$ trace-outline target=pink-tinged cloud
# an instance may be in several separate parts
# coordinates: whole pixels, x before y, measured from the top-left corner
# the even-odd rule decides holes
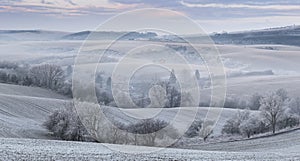
[[[188,3],[183,1],[179,2],[184,6],[192,8],[243,8],[252,9],[267,10],[265,9],[274,10],[300,10],[300,5],[257,5],[239,4],[228,4],[214,3],[202,4],[192,3]]]
[[[44,1],[36,0],[24,0],[19,2],[15,1],[14,1],[9,4],[4,5],[0,5],[1,11],[2,12],[24,12],[37,13],[51,15],[56,15],[60,16],[64,15],[69,16],[75,16],[93,14],[109,14],[107,13],[113,14],[127,9],[134,8],[138,5],[136,4],[124,4],[112,2],[100,1],[102,0],[94,1],[98,3],[92,3],[93,0],[88,1],[76,0],[56,0],[52,1],[42,0]]]

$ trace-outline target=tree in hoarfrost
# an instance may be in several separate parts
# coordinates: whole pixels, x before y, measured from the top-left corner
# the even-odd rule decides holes
[[[149,92],[149,96],[151,101],[151,103],[148,107],[160,108],[164,107],[167,101],[166,95],[166,91],[160,86],[158,85],[156,85],[152,87]]]
[[[239,127],[241,134],[247,136],[247,138],[249,138],[254,134],[259,133],[258,130],[260,129],[258,129],[260,125],[260,121],[258,117],[255,116],[257,115],[251,114],[248,119],[247,119],[242,122],[241,123]]]
[[[77,114],[75,113],[74,108],[71,104],[66,104],[66,109],[61,109],[56,111],[48,117],[48,118],[45,123],[44,121],[44,125],[49,131],[53,132],[53,135],[60,138],[64,140],[77,141],[92,141],[92,140],[87,131],[81,122]]]
[[[61,67],[56,65],[46,64],[42,64],[44,65],[40,65],[32,67],[29,72],[30,77],[32,80],[34,85],[40,86],[41,87],[45,87],[51,89],[57,89],[63,83],[64,79],[64,73]]]
[[[166,85],[166,90],[167,100],[166,107],[168,108],[175,107],[179,107],[181,102],[181,94],[179,90],[177,79],[175,75],[175,71],[173,69],[170,74],[169,80]]]
[[[274,133],[276,132],[276,128],[278,121],[283,114],[284,114],[285,109],[284,101],[283,97],[276,92],[277,93],[272,92],[274,93],[270,93],[263,97],[260,101],[261,107],[260,105],[260,110],[262,113],[262,115],[267,121],[270,125],[272,129],[273,134]]]
[[[249,102],[249,106],[251,110],[259,110],[260,104],[260,100],[262,97],[260,94],[256,93],[254,93],[250,98]]]
[[[298,97],[293,99],[292,99],[289,104],[289,107],[291,111],[290,112],[295,115],[299,117],[300,117],[300,98]]]
[[[195,76],[197,80],[198,81],[199,81],[201,77],[200,78],[200,73],[198,69],[195,71]]]
[[[212,121],[205,121],[202,125],[202,127],[200,131],[200,137],[203,138],[203,139],[205,142],[212,133],[213,135],[213,130],[214,122]]]
[[[251,113],[247,110],[243,110],[245,111],[238,111],[238,113],[234,115],[235,116],[226,121],[225,125],[223,126],[222,133],[231,134],[241,134],[240,127],[240,126],[243,122],[249,118],[250,114]]]

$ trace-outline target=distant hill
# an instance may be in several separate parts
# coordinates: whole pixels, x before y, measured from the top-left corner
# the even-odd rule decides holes
[[[107,39],[109,40],[113,39],[130,40],[147,40],[155,38],[157,34],[153,32],[122,32],[90,31],[85,31],[73,33],[67,32],[54,31],[34,30],[0,30],[0,41],[41,41],[62,40],[84,40],[88,38],[91,40],[103,40]]]
[[[273,28],[261,30],[248,31],[244,32],[227,33],[215,34],[210,37],[218,44],[240,44],[244,45],[263,44],[272,44],[289,45],[300,46],[300,26],[286,26],[288,27]]]
[[[159,36],[153,32],[124,32],[102,31],[85,31],[73,33],[67,32],[54,31],[34,30],[0,30],[0,41],[37,41],[60,40],[85,40],[88,38],[91,40],[113,40],[117,39],[124,40],[147,40],[156,41],[177,42],[181,42],[185,41],[184,39],[195,42],[203,43],[207,43],[206,38],[200,35],[189,35],[185,36],[169,35]],[[240,32],[224,33],[217,33],[210,35],[213,41],[217,44],[229,44],[246,45],[267,44],[290,45],[296,46],[300,46],[300,26],[294,26],[289,26],[276,28],[272,28],[260,30],[244,31]]]
[[[73,33],[62,37],[62,39],[69,40],[84,40],[88,38],[88,39],[93,40],[97,40],[114,39],[131,40],[144,39],[148,39],[146,40],[153,38],[157,36],[157,34],[153,32],[139,33],[141,32],[109,32],[91,31],[84,31],[82,32]]]
[[[35,30],[0,30],[0,40],[5,41],[44,41],[53,40],[57,40],[64,36],[65,35],[70,34],[67,32],[53,31]]]

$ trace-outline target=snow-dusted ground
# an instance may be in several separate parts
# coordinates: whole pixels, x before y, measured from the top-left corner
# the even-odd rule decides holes
[[[58,141],[27,139],[15,139],[18,138],[28,138],[49,139],[48,133],[41,125],[48,115],[54,110],[65,105],[64,97],[47,90],[39,88],[0,84],[0,137],[0,160],[113,160],[300,160],[299,152],[300,150],[300,132],[296,131],[275,136],[242,141],[188,145],[186,148],[200,149],[198,150],[166,149],[157,153],[138,155],[118,153],[107,149],[102,144]],[[286,88],[291,96],[299,96],[300,92],[300,81],[299,72],[300,66],[299,47],[286,46],[280,45],[249,45],[245,46],[225,45],[216,45],[221,54],[226,71],[233,72],[250,71],[259,71],[272,70],[276,75],[255,76],[238,76],[227,79],[227,95],[236,95],[240,97],[246,97],[256,92],[260,93],[281,88]],[[77,52],[82,42],[76,41],[28,41],[24,42],[20,41],[0,41],[0,54],[1,60],[14,61],[20,61],[31,64],[50,63],[54,63],[65,66],[73,64],[74,60],[74,56]],[[224,109],[219,121],[214,130],[214,136],[218,136],[225,121],[237,112],[237,110],[231,109]],[[92,55],[87,58],[87,70],[90,63],[97,63],[94,55],[99,49],[104,47],[98,42],[89,44],[88,52]],[[106,115],[117,117],[124,122],[131,122],[135,120],[114,109],[109,109]],[[129,41],[116,48],[120,51],[126,51],[136,46],[140,46],[145,43],[141,41]],[[155,113],[155,109],[125,109],[122,111],[133,116],[143,113]],[[157,116],[162,119],[169,119],[173,117],[178,109],[166,109],[165,113]],[[146,52],[138,56],[133,57],[132,60],[139,61],[143,59],[153,59],[153,56]],[[126,149],[154,149],[149,147],[139,147],[119,145],[114,145]],[[208,108],[199,108],[198,118],[204,118],[207,112]],[[101,71],[111,71],[112,63],[107,63],[102,66]],[[153,43],[165,45],[167,43],[155,42]],[[192,66],[196,69],[201,68],[200,66]],[[180,64],[175,64],[181,69]],[[201,92],[206,94],[206,89]],[[188,120],[190,115],[185,115]],[[156,54],[155,59],[160,57]],[[178,74],[182,71],[176,71]]]
[[[216,45],[222,57],[223,62],[226,68],[236,70],[234,69],[257,70],[272,70],[278,73],[283,74],[299,73],[299,59],[298,52],[300,47],[280,45]],[[62,40],[58,41],[0,41],[0,55],[2,60],[13,61],[21,61],[33,63],[56,63],[62,65],[66,65],[73,64],[74,59],[74,55],[76,55],[82,45],[82,41],[71,41]],[[167,42],[129,41],[120,41],[122,42],[113,46],[112,49],[123,54],[136,47],[152,44],[158,46],[157,49],[160,50],[167,45],[186,45],[186,44]],[[95,42],[91,41],[86,43],[84,48],[82,49],[82,53],[89,54],[101,54],[103,50],[107,48],[104,42],[100,41]],[[132,58],[140,60],[145,59],[154,59],[158,56],[150,50],[146,48],[137,50],[145,50]],[[196,48],[211,47],[206,45],[198,44],[197,43]],[[191,59],[199,60],[197,56]],[[98,60],[93,59],[95,64]],[[192,56],[187,53],[187,57]],[[167,61],[171,61],[170,56]],[[272,50],[268,49],[272,47]],[[114,55],[115,58],[118,55]]]
[[[211,108],[205,107],[182,107],[180,108],[174,108],[162,109],[162,111],[160,114],[161,109],[155,108],[135,109],[122,109],[122,111],[126,112],[121,115],[117,113],[116,112],[112,113],[115,117],[116,116],[123,118],[127,118],[124,114],[126,114],[130,117],[134,117],[138,118],[141,116],[155,116],[155,119],[156,118],[168,121],[172,120],[175,117],[179,110],[182,110],[185,115],[181,118],[184,120],[188,120],[193,119],[194,113],[193,115],[192,111],[197,111],[197,113],[195,119],[198,119],[205,120],[207,114],[210,109]],[[212,136],[217,136],[221,135],[221,130],[227,119],[232,117],[239,111],[235,109],[224,109],[226,108],[222,109],[222,112],[215,127],[214,128]],[[216,110],[214,113],[217,114]],[[208,118],[207,122],[210,119]],[[197,110],[194,109],[197,108]],[[252,112],[255,113],[255,111]]]
[[[107,149],[108,144],[90,143],[44,140],[38,140],[50,138],[47,131],[40,125],[53,109],[65,106],[65,101],[60,99],[15,95],[0,94],[0,120],[1,124],[0,133],[2,138],[0,138],[0,160],[296,160],[300,159],[298,152],[300,147],[299,139],[300,135],[300,130],[271,137],[243,141],[215,143],[200,144],[185,146],[184,148],[200,149],[199,150],[177,149],[162,149],[150,147],[140,147],[124,145],[108,145],[128,150],[156,151],[154,153],[132,154],[126,154]],[[225,108],[215,129],[215,134],[220,134],[220,130],[225,120],[233,115],[237,110]],[[132,116],[143,113],[156,113],[158,109],[124,109],[123,111]],[[107,114],[129,122],[134,121],[109,107]],[[167,119],[172,118],[178,109],[167,109],[162,115],[157,117]],[[200,107],[198,117],[203,118],[209,108]],[[16,88],[15,86],[9,85],[5,88]],[[40,138],[38,139],[19,139],[21,138]],[[34,87],[33,91],[40,91]],[[17,93],[23,92],[15,89]],[[188,114],[186,117],[189,118]]]
[[[22,96],[37,97],[44,98],[61,99],[67,99],[67,97],[61,95],[49,90],[41,88],[35,87],[31,87],[23,86],[8,84],[0,83],[0,95],[13,95]]]
[[[238,161],[243,160],[299,160],[300,156],[298,153],[286,151],[281,151],[273,152],[260,150],[259,152],[236,152],[214,151],[186,150],[188,149],[174,149],[168,148],[164,149],[149,147],[140,147],[124,145],[113,145],[94,143],[70,142],[63,141],[26,139],[16,139],[0,138],[0,160],[203,160],[207,161],[212,160],[234,160]],[[132,151],[130,153],[122,153],[108,149],[107,146],[112,146]],[[155,152],[151,153],[134,154],[134,152],[141,151],[151,151],[155,150]]]
[[[205,150],[212,151],[224,151],[245,152],[243,151],[252,152],[264,152],[285,153],[289,154],[292,156],[300,156],[299,152],[300,150],[300,130],[298,127],[297,129],[289,131],[278,133],[274,135],[270,134],[271,135],[257,136],[253,138],[235,141],[222,141],[214,143],[198,144],[192,145],[192,144],[185,147],[186,148]]]
[[[28,87],[4,84],[0,84],[0,132],[0,136],[5,137],[35,138],[47,138],[48,133],[42,124],[51,112],[59,108],[64,108],[69,100],[62,96],[51,91],[35,87]],[[143,116],[151,114],[155,116],[161,109],[156,108],[138,109],[125,109],[119,110],[116,108],[111,108],[109,107],[105,109],[107,117],[117,119],[125,123],[131,123],[135,121],[134,116],[141,115]],[[214,130],[214,135],[221,135],[221,129],[226,120],[234,115],[238,111],[234,109],[224,109]],[[162,109],[164,111],[155,117],[168,121],[172,120],[180,108],[173,108],[169,109]],[[198,110],[197,119],[204,119],[209,109],[206,107],[199,107]],[[189,112],[190,108],[181,108],[188,114],[183,117],[183,119],[192,119],[193,114]]]
[[[300,60],[299,53],[300,47],[281,45],[215,45],[220,52],[225,68],[228,73],[256,72],[269,71],[273,71],[275,75],[271,76],[267,75],[239,76],[231,78],[227,78],[228,88],[228,95],[240,95],[240,93],[246,90],[253,89],[257,92],[261,93],[270,90],[270,87],[274,89],[281,88],[281,87],[286,88],[293,96],[300,94],[294,87],[298,87],[300,71],[299,72],[300,66],[299,62]],[[74,64],[74,59],[82,43],[81,41],[70,41],[63,40],[59,41],[0,41],[0,54],[1,60],[14,61],[22,61],[30,64],[53,63],[65,66]],[[90,42],[86,44],[87,47],[83,51],[86,55],[86,68],[90,70],[95,70],[89,68],[89,64],[97,63],[99,54],[107,47],[100,41],[96,42]],[[120,44],[115,45],[114,48],[116,52],[124,53],[129,50],[150,43],[146,41],[125,41]],[[146,51],[132,57],[131,65],[136,62],[140,63],[145,60],[159,60],[160,56],[159,54],[154,54],[147,50]],[[111,72],[114,65],[114,63],[107,63],[100,65],[98,70],[101,71]],[[192,67],[200,70],[201,76],[205,76],[207,72],[205,67],[200,65],[193,65]],[[168,42],[149,42],[152,44],[164,46],[167,45],[181,45],[183,44]],[[181,64],[176,64],[176,74],[181,74]],[[288,80],[293,80],[293,86],[285,82]],[[207,47],[207,45],[198,44],[198,48]],[[110,57],[115,58],[120,55],[116,54]],[[165,61],[171,61],[171,57],[170,57]],[[162,73],[167,77],[169,73]],[[152,72],[146,72],[150,74]]]
[[[48,132],[41,126],[49,114],[56,109],[64,107],[66,101],[57,99],[50,99],[38,98],[23,96],[8,96],[0,94],[0,137],[11,137],[34,138],[48,138],[45,136]]]
[[[52,111],[56,109],[65,107],[67,101],[61,99],[49,98],[15,95],[0,94],[0,136],[5,137],[37,138],[44,138],[47,133],[45,129],[41,125]],[[161,109],[156,108],[138,109],[126,109],[118,110],[115,108],[105,108],[105,112],[108,118],[112,118],[117,119],[125,123],[131,123],[135,121],[134,116],[145,116],[151,114],[157,118],[162,119],[168,121],[172,120],[177,113],[180,108],[163,109],[162,113],[156,115]],[[214,130],[214,135],[221,135],[221,129],[226,120],[234,115],[238,111],[234,109],[223,109],[223,111]],[[204,107],[198,107],[198,111],[196,119],[204,119],[209,109],[210,108]],[[182,108],[187,114],[181,119],[192,119],[193,114],[189,112],[190,108]],[[51,95],[52,91],[46,94],[44,90],[36,88],[31,89],[36,92],[40,90],[42,94],[46,95]],[[19,94],[22,92],[22,88],[21,88],[15,92]],[[8,85],[6,88],[10,87],[14,88],[16,87],[12,85]],[[29,90],[33,87],[28,87],[25,89]]]
[[[282,88],[287,90],[289,94],[290,97],[298,97],[300,94],[300,76],[294,75],[296,76],[288,75],[273,75],[269,76],[247,76],[243,77],[231,78],[227,79],[226,90],[227,97],[233,95],[239,98],[247,97],[249,98],[252,94],[257,93],[263,94]],[[205,93],[208,93],[210,89],[204,89],[200,92],[205,96]],[[219,87],[214,87],[217,88]]]
[[[42,127],[42,124],[50,113],[56,109],[64,107],[66,103],[66,98],[62,96],[51,91],[39,88],[18,86],[14,85],[0,84],[0,137],[5,137],[38,138],[49,138],[48,133],[46,129]]]

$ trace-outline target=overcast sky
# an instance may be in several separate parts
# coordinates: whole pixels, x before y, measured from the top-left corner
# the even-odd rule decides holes
[[[53,30],[70,31],[70,32],[86,30],[94,30],[100,24],[109,18],[125,11],[129,11],[134,9],[149,8],[165,8],[177,11],[191,18],[195,21],[207,32],[237,31],[254,29],[258,29],[291,25],[295,24],[300,26],[300,0],[253,0],[249,1],[245,0],[0,0],[0,29],[34,29]]]

